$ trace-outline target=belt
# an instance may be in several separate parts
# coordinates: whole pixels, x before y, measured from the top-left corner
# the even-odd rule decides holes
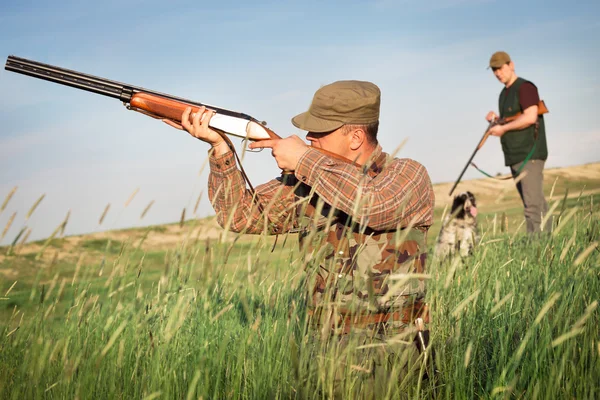
[[[338,318],[331,318],[332,329],[341,329],[341,333],[346,334],[350,332],[352,328],[365,328],[372,327],[377,330],[384,329],[387,323],[393,321],[400,321],[408,325],[413,324],[417,318],[422,318],[424,323],[429,323],[429,309],[427,304],[421,300],[417,300],[411,305],[398,310],[388,312],[368,313],[360,313],[352,314],[343,310],[338,310]],[[308,310],[311,317],[315,314],[313,310]],[[316,324],[319,325],[318,319]]]

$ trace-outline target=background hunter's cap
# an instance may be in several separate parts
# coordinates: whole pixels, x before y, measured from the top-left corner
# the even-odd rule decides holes
[[[503,51],[498,51],[493,54],[490,59],[489,64],[489,68],[499,68],[503,66],[505,64],[509,63],[511,60],[510,56],[505,52]]]
[[[380,100],[381,93],[379,88],[371,82],[348,80],[350,81],[338,81],[322,87],[316,91],[308,111],[300,114],[292,118],[293,125],[302,130],[313,132],[329,132],[337,129],[346,124],[370,124],[379,120]]]

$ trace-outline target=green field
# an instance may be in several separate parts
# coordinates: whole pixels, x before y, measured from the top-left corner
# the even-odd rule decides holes
[[[197,235],[198,227],[215,222],[208,219],[188,221],[181,227],[176,225],[127,230],[102,237],[59,238],[14,248],[0,249],[0,398],[156,399],[211,399],[330,398],[336,389],[344,399],[368,396],[359,383],[371,372],[345,361],[332,351],[312,359],[307,350],[306,320],[303,257],[296,248],[296,237],[237,236],[229,232],[227,241]],[[385,393],[378,398],[490,398],[591,399],[600,397],[600,340],[598,302],[600,295],[600,179],[568,179],[548,173],[546,189],[554,215],[554,232],[532,241],[524,233],[522,210],[513,188],[502,195],[479,194],[481,241],[472,257],[428,265],[427,299],[432,311],[431,332],[437,372],[424,380],[418,371],[401,381],[385,382]],[[180,239],[172,246],[148,246],[144,239],[178,230]],[[429,243],[434,244],[446,203],[438,197],[435,224],[430,231]],[[335,382],[331,371],[342,371],[343,380]]]

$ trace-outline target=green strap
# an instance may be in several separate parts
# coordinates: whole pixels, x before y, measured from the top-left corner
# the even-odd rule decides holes
[[[521,172],[526,164],[530,159],[533,155],[536,148],[537,141],[536,141],[528,155],[526,157],[522,164],[517,171],[516,173],[517,177]],[[495,177],[489,174],[478,167],[475,163],[471,162],[470,164],[476,169],[484,175],[488,177],[493,179],[504,180],[510,179],[513,177],[499,178]]]

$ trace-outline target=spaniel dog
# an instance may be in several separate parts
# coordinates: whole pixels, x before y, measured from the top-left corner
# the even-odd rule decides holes
[[[452,206],[451,213],[444,218],[443,224],[437,242],[435,251],[436,255],[440,260],[454,254],[457,250],[461,257],[466,257],[471,253],[475,244],[479,239],[476,220],[477,212],[475,195],[468,191],[460,194],[454,197]]]

